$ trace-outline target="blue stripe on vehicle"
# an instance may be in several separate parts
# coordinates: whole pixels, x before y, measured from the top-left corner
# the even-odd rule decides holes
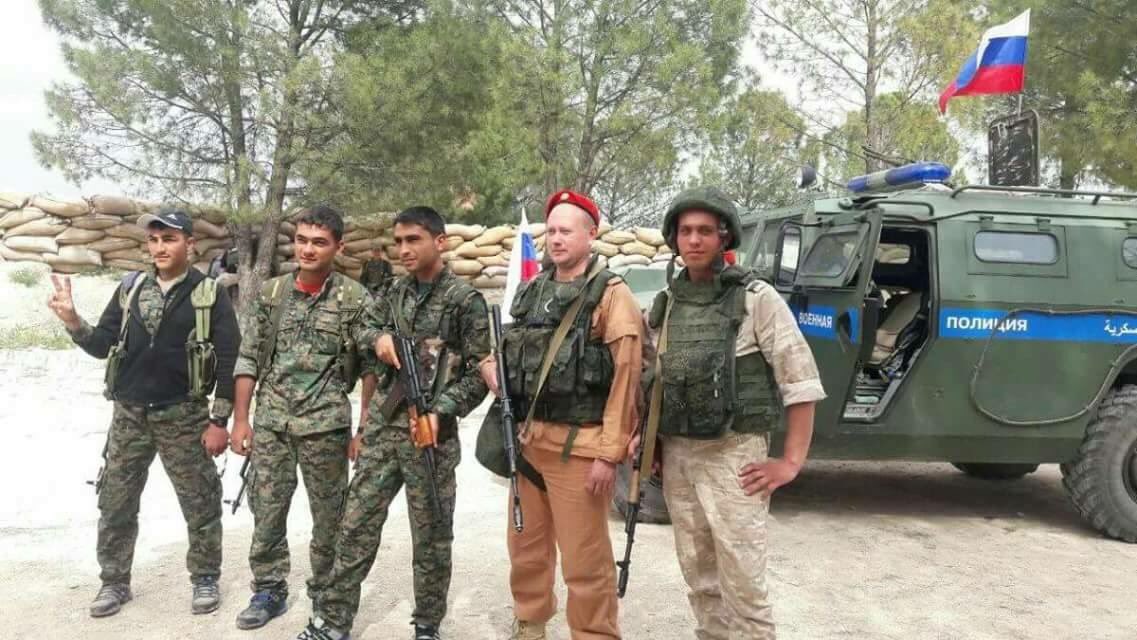
[[[1072,315],[1053,315],[1035,312],[1020,312],[1010,315],[1007,310],[983,309],[943,308],[939,315],[939,333],[944,339],[987,340],[995,331],[999,339],[1082,342],[1125,344],[1137,342],[1137,314],[1109,313],[1092,313]]]

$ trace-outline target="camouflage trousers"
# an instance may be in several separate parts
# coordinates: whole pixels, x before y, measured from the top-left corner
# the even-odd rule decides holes
[[[189,541],[186,564],[192,578],[220,575],[222,555],[222,490],[216,467],[200,442],[209,417],[206,403],[202,401],[179,404],[161,409],[153,409],[116,403],[108,436],[107,460],[98,501],[100,516],[98,524],[97,554],[103,584],[130,583],[132,563],[137,536],[140,498],[148,477],[149,469],[157,453],[174,487],[187,528]]]
[[[254,517],[254,529],[249,559],[253,576],[252,591],[269,590],[286,591],[291,566],[287,535],[287,518],[298,482],[297,467],[302,474],[313,524],[309,549],[312,575],[307,582],[308,596],[315,600],[319,593],[328,586],[334,553],[335,540],[348,483],[347,449],[350,439],[350,428],[302,436],[264,429],[256,431],[253,439],[249,504]]]
[[[765,583],[768,499],[762,495],[746,496],[738,484],[738,473],[746,463],[764,461],[768,454],[768,436],[757,434],[731,434],[715,440],[696,440],[667,436],[663,440],[663,489],[672,524],[679,564],[689,589],[689,601],[697,622],[695,637],[699,640],[775,640],[775,628]]]
[[[359,608],[361,585],[373,565],[390,505],[405,484],[412,539],[415,607],[412,620],[421,624],[440,625],[445,615],[451,574],[451,554],[456,488],[455,470],[460,460],[461,448],[456,436],[439,444],[435,451],[436,479],[443,518],[440,523],[435,520],[428,481],[421,450],[415,449],[405,428],[386,426],[366,429],[362,449],[351,485],[337,542],[335,562],[330,585],[317,602],[316,612],[336,628],[349,632]]]

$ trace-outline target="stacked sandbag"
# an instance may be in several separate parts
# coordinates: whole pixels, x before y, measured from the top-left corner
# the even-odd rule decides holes
[[[161,204],[114,195],[96,195],[86,199],[66,200],[43,194],[0,193],[0,260],[45,263],[58,272],[76,273],[101,267],[132,270],[146,269],[150,261],[146,247],[147,233],[136,224],[139,214],[156,212]],[[454,223],[446,225],[443,255],[454,273],[480,288],[503,288],[518,234],[515,225],[486,226]],[[334,263],[338,270],[358,278],[365,262],[375,255],[386,256],[397,275],[404,275],[393,240],[393,212],[382,212],[351,216],[345,221],[344,246]],[[647,265],[670,260],[673,254],[658,230],[649,228],[614,229],[606,222],[601,224],[592,250],[604,257],[610,266]],[[189,206],[185,208],[193,218],[196,254],[193,258],[195,267],[207,271],[210,261],[235,245],[223,210],[214,206]],[[293,239],[301,209],[296,209],[281,222],[274,246],[274,260],[277,273],[289,273],[297,268],[293,251]],[[546,225],[537,223],[527,225],[539,257],[545,246]]]

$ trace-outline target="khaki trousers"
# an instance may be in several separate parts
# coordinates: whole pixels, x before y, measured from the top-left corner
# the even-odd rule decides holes
[[[562,571],[567,589],[566,616],[573,640],[620,639],[615,565],[608,527],[609,497],[589,495],[585,487],[593,463],[592,459],[573,457],[562,463],[560,454],[524,446],[521,453],[543,476],[548,493],[543,492],[519,474],[518,484],[524,517],[524,531],[518,534],[512,527],[512,516],[508,518],[508,547],[511,563],[510,579],[515,616],[522,621],[545,623],[555,614],[557,603],[553,590],[558,546],[562,557]]]
[[[688,597],[697,622],[695,637],[700,640],[775,640],[775,629],[765,581],[768,501],[762,494],[747,497],[739,486],[738,473],[746,463],[764,461],[768,455],[768,436],[756,434],[730,434],[716,440],[695,440],[679,437],[665,437],[663,443],[663,473],[664,495],[671,518],[679,564],[690,591]]]

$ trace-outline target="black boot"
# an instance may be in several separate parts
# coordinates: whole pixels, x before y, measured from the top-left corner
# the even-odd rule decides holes
[[[437,626],[426,624],[414,623],[414,631],[413,640],[442,640]]]
[[[288,609],[287,600],[288,594],[286,590],[263,590],[257,592],[252,596],[249,606],[238,614],[236,622],[238,628],[243,630],[256,629],[262,627],[272,619],[284,613]]]

